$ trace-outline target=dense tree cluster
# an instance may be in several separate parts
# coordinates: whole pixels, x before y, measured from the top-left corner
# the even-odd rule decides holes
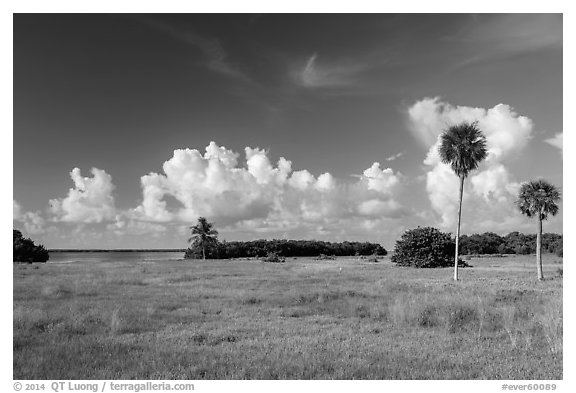
[[[400,266],[409,266],[421,268],[448,267],[454,264],[455,242],[449,233],[444,233],[433,227],[419,227],[415,229],[408,230],[402,235],[401,239],[396,242],[391,261]]]
[[[461,254],[471,255],[478,254],[534,254],[536,251],[536,234],[524,234],[517,232],[512,232],[503,237],[491,232],[487,232],[482,234],[464,235],[460,237],[460,246]],[[552,233],[544,233],[542,236],[542,248],[544,252],[555,253],[560,256],[562,255],[563,237],[564,236]]]
[[[46,262],[49,258],[49,254],[47,250],[41,245],[36,246],[32,240],[28,238],[24,238],[22,234],[19,230],[13,230],[13,262]]]
[[[273,253],[283,257],[316,257],[322,254],[338,256],[371,255],[375,254],[380,255],[386,255],[387,251],[379,244],[364,242],[350,242],[346,241],[341,243],[310,240],[275,240],[234,241],[228,242],[224,241],[211,244],[205,246],[206,258],[217,259],[240,258],[252,257],[261,258]],[[196,259],[202,258],[202,250],[200,246],[196,244],[192,244],[185,252],[185,258]]]

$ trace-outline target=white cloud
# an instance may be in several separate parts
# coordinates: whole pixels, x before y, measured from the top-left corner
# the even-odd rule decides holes
[[[449,126],[464,121],[477,121],[479,127],[485,135],[487,140],[488,156],[477,171],[473,172],[465,183],[463,210],[463,230],[473,231],[487,228],[488,221],[495,228],[504,226],[493,223],[514,223],[517,214],[514,205],[518,184],[513,178],[505,164],[526,146],[533,134],[533,122],[529,118],[518,115],[509,105],[499,104],[490,109],[454,106],[436,97],[422,99],[408,109],[408,114],[411,131],[419,141],[429,148],[424,164],[428,167],[426,179],[426,188],[432,208],[440,217],[439,225],[446,229],[453,229],[456,223],[459,184],[458,179],[449,166],[441,163],[438,153],[439,135]]]
[[[399,210],[400,206],[398,202],[394,200],[388,200],[372,199],[361,203],[358,207],[358,212],[363,215],[368,216],[387,216],[394,215],[395,212]]]
[[[547,139],[543,142],[545,142],[559,149],[562,154],[563,154],[563,134],[561,131],[561,133],[557,133],[554,137]]]
[[[13,200],[13,221],[16,221],[22,224],[22,228],[25,233],[33,235],[45,233],[46,230],[45,225],[45,219],[41,216],[40,212],[25,212],[17,201]]]
[[[362,63],[342,62],[334,64],[320,64],[318,60],[318,54],[316,53],[309,57],[305,65],[294,74],[296,82],[302,86],[308,88],[329,88],[344,87],[352,85],[356,82],[355,79],[358,74],[366,70],[368,67],[367,63]]]
[[[403,152],[401,152],[390,156],[386,158],[386,161],[393,161],[404,156],[405,153]]]
[[[75,168],[69,173],[74,183],[74,188],[69,189],[67,197],[50,200],[51,211],[55,216],[55,220],[59,221],[79,223],[97,223],[107,220],[113,219],[115,215],[115,203],[112,194],[114,187],[111,176],[103,170],[96,168],[92,168],[91,172],[94,177],[82,177],[80,169]]]
[[[121,236],[126,235],[149,235],[158,236],[163,233],[165,233],[167,229],[165,225],[157,223],[148,222],[135,220],[130,218],[125,215],[120,214],[115,217],[115,222],[106,226],[107,230],[112,231],[117,235]]]
[[[315,181],[314,177],[309,171],[305,170],[299,171],[294,171],[291,176],[289,180],[289,184],[293,187],[303,191],[310,187]]]
[[[329,191],[333,190],[336,186],[336,182],[333,176],[329,173],[324,173],[319,176],[316,182],[315,187],[320,190],[325,191]]]
[[[17,201],[13,200],[13,220],[20,220],[20,219],[22,215],[22,209],[20,205]]]
[[[200,216],[205,216],[222,227],[236,228],[254,233],[287,232],[312,225],[316,228],[329,228],[331,223],[340,220],[349,220],[360,214],[364,216],[396,218],[405,213],[397,198],[401,188],[401,176],[389,168],[380,169],[380,163],[375,163],[351,184],[338,181],[329,173],[324,173],[317,177],[307,170],[292,171],[292,162],[282,157],[276,164],[272,163],[266,151],[259,148],[245,147],[246,167],[238,166],[238,154],[212,142],[207,146],[204,155],[195,149],[178,149],[163,165],[164,174],[151,173],[140,178],[143,191],[142,203],[126,215],[131,219],[160,222],[178,221],[193,222]],[[177,206],[167,206],[166,197],[175,198]]]
[[[509,105],[499,104],[489,109],[460,106],[454,106],[449,103],[443,102],[439,96],[433,98],[425,98],[417,102],[408,109],[408,114],[410,129],[416,138],[428,148],[434,143],[438,144],[438,136],[449,126],[466,121],[478,121],[479,127],[486,136],[489,154],[488,160],[497,161],[508,157],[524,148],[532,136],[533,126],[532,120],[526,117],[518,115]],[[433,148],[429,151],[428,162],[439,161],[436,153],[437,149]]]
[[[363,176],[367,181],[369,190],[374,190],[386,195],[392,195],[395,191],[400,182],[399,177],[395,175],[392,169],[388,168],[381,170],[379,162],[375,162],[371,167],[367,169],[363,172]]]

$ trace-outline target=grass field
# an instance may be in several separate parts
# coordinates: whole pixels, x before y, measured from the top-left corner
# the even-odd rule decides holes
[[[472,268],[461,269],[461,281],[453,283],[451,269],[417,269],[396,267],[386,258],[377,264],[346,257],[328,262],[293,258],[279,264],[254,261],[193,261],[14,265],[13,320],[13,379],[505,379],[562,379],[562,259],[552,255],[544,255],[545,282],[536,281],[534,256],[471,259]]]

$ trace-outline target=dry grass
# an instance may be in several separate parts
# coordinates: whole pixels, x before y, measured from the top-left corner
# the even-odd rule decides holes
[[[269,264],[256,261],[205,261],[99,264],[77,263],[14,266],[13,320],[14,379],[502,379],[562,379],[562,277],[551,273],[560,267],[559,258],[547,255],[545,270],[548,279],[540,283],[535,278],[533,256],[472,259],[473,268],[461,269],[461,281],[453,283],[450,269],[416,269],[395,267],[385,257],[378,265],[355,259],[339,258],[333,261],[291,259],[283,264]]]

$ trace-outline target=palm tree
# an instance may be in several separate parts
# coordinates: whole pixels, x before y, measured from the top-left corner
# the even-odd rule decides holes
[[[446,164],[450,164],[452,169],[460,180],[458,218],[458,222],[456,236],[454,280],[458,281],[458,254],[460,230],[462,201],[463,195],[464,179],[468,176],[470,172],[478,167],[479,163],[485,159],[487,155],[486,138],[477,126],[477,122],[465,122],[450,127],[440,136],[439,154],[442,162]]]
[[[537,262],[537,268],[538,280],[543,280],[541,252],[542,232],[542,221],[547,219],[548,215],[555,216],[558,212],[559,208],[556,202],[560,200],[560,192],[555,186],[542,179],[530,181],[522,184],[516,202],[517,206],[523,214],[530,218],[536,216],[538,219],[536,256]]]
[[[213,229],[214,223],[209,223],[206,218],[202,217],[198,217],[198,223],[194,226],[190,227],[191,232],[191,236],[187,242],[202,246],[202,251],[203,259],[206,259],[205,251],[206,245],[217,243],[217,238],[218,234],[217,230]]]

